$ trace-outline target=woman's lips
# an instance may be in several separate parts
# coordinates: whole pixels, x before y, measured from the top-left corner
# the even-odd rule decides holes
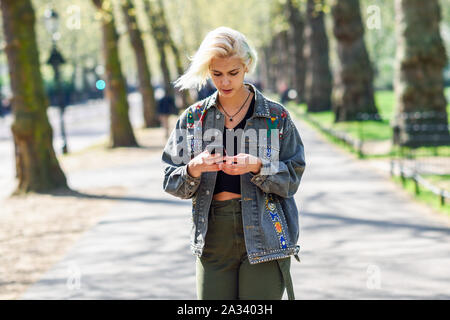
[[[232,93],[230,92],[234,89],[230,89],[228,90],[222,89],[222,92],[227,93]]]

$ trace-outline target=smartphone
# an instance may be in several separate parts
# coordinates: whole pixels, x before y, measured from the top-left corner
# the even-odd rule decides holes
[[[215,145],[209,144],[211,145],[207,145],[206,148],[210,154],[218,154],[222,155],[226,154],[226,150],[222,147],[224,146],[216,145]]]

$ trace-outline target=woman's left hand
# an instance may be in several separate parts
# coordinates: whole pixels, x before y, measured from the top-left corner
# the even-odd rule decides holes
[[[232,175],[239,175],[251,172],[255,174],[259,174],[262,163],[260,159],[256,157],[249,154],[244,153],[240,153],[235,156],[225,156],[224,159],[225,162],[219,164],[219,169],[220,169],[227,174]]]

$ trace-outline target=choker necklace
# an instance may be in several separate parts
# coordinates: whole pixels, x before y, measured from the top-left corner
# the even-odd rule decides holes
[[[221,104],[219,100],[218,98],[217,100],[219,105],[229,119],[230,122],[233,121],[233,117],[234,117],[242,110],[248,99],[251,93],[250,91],[246,99],[242,105],[236,113],[230,116],[226,111],[224,107]]]

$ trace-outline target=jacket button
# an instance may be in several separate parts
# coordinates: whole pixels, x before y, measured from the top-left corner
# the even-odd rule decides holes
[[[210,193],[210,191],[208,190],[206,190],[206,194],[209,195]]]
[[[195,185],[195,182],[191,181],[193,182],[190,182],[190,185],[193,186]]]
[[[216,117],[216,119],[220,119],[221,115],[219,114],[217,114]]]

